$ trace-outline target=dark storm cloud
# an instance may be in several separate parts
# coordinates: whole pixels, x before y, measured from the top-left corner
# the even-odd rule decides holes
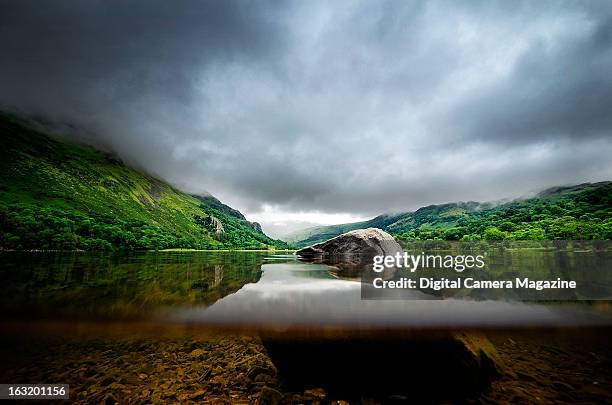
[[[92,100],[92,104],[126,97],[133,99],[148,94],[162,95],[180,102],[188,102],[192,91],[192,80],[198,69],[212,61],[234,62],[243,58],[268,57],[268,50],[277,46],[280,39],[275,32],[273,19],[260,12],[253,3],[225,1],[221,2],[189,2],[180,7],[176,3],[165,1],[127,2],[117,3],[102,1],[27,1],[2,1],[0,19],[4,56],[2,65],[4,93],[11,92],[10,96],[37,104],[41,97],[59,102],[62,97],[76,97],[83,103],[83,93],[93,92],[104,100]]]
[[[0,62],[0,104],[76,124],[96,133],[95,141],[113,148],[124,158],[192,192],[208,191],[249,214],[262,210],[346,212],[364,216],[460,199],[492,199],[515,196],[555,184],[602,180],[612,178],[612,114],[608,113],[612,100],[612,6],[605,2],[470,2],[430,1],[345,2],[151,1],[110,2],[82,1],[0,1],[0,38],[4,55]]]
[[[457,130],[463,130],[467,137],[479,137],[493,141],[522,142],[548,138],[571,137],[582,139],[589,137],[603,137],[610,138],[612,125],[610,105],[612,101],[612,16],[603,16],[593,22],[589,33],[575,38],[569,35],[560,46],[552,46],[540,40],[532,42],[518,60],[508,77],[484,88],[456,109],[451,120]]]

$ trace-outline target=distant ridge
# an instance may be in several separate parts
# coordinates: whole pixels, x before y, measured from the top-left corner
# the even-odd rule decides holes
[[[383,229],[399,239],[443,239],[447,240],[504,239],[612,239],[612,181],[550,187],[538,193],[535,197],[499,203],[488,202],[482,203],[471,201],[426,206],[413,211],[394,214],[384,214],[367,221],[344,224],[314,227],[294,232],[282,239],[298,246],[305,246],[319,243],[352,230],[371,227]]]

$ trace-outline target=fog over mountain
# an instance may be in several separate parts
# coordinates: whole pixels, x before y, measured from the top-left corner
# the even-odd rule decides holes
[[[114,150],[120,157],[191,192],[208,192],[241,211],[251,220],[261,220],[264,229],[276,235],[303,225],[367,218],[383,212],[404,211],[428,204],[462,200],[489,200],[524,195],[553,185],[612,179],[612,2],[538,2],[368,1],[256,1],[133,1],[117,3],[98,1],[0,1],[0,35],[4,55],[0,60],[0,108],[76,125],[91,134],[87,140]]]

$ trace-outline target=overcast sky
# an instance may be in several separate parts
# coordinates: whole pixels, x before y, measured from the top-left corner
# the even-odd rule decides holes
[[[604,1],[481,1],[301,1],[297,2],[233,1],[54,1],[0,0],[0,105],[78,125],[94,134],[93,141],[112,149],[124,159],[190,192],[209,192],[244,213],[274,236],[313,223],[336,223],[371,217],[380,213],[411,210],[423,205],[461,200],[490,200],[527,195],[549,186],[612,179],[612,2]]]

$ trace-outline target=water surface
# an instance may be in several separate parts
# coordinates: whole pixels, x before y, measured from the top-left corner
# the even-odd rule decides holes
[[[428,291],[400,291],[401,299],[386,301],[362,300],[360,281],[338,278],[336,270],[325,265],[299,262],[293,255],[282,255],[265,252],[150,252],[116,255],[81,253],[15,253],[5,252],[0,255],[0,279],[4,287],[0,305],[6,319],[19,320],[37,319],[71,321],[76,320],[129,322],[146,320],[161,323],[211,326],[300,327],[416,328],[605,325],[612,324],[612,316],[605,305],[546,304],[474,299],[470,297],[442,299]],[[561,257],[568,252],[513,252],[498,260],[497,271],[514,271],[517,262],[540,275],[551,276],[559,272],[560,264],[570,260],[579,264],[579,277],[586,278],[590,252],[581,252],[579,257]]]

